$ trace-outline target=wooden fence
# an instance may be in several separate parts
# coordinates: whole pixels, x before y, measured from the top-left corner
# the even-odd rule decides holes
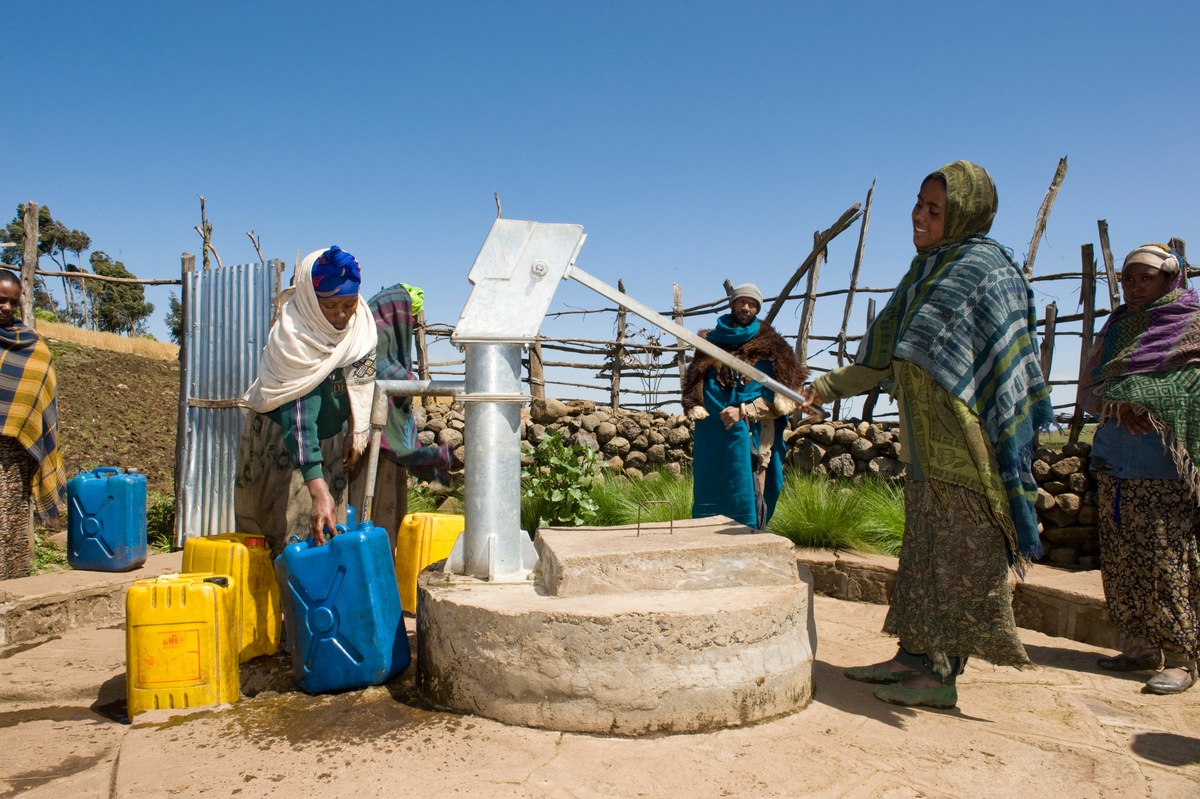
[[[524,362],[526,379],[533,397],[571,397],[579,388],[607,398],[610,408],[655,409],[678,405],[681,379],[691,348],[676,340],[664,341],[667,335],[616,306],[549,313],[542,328],[544,334],[564,327],[579,328],[577,317],[601,316],[612,319],[612,339],[582,338],[549,334],[540,336]],[[764,298],[762,318],[778,328],[777,318],[785,303],[800,301],[800,321],[795,335],[779,331],[794,344],[798,357],[817,374],[850,361],[861,334],[849,332],[856,300],[862,295],[891,295],[893,288],[860,287],[859,279],[875,184],[871,185],[864,204],[848,208],[828,229],[814,233],[813,249],[775,295]],[[1038,322],[1043,373],[1052,375],[1056,346],[1063,337],[1079,338],[1080,367],[1092,342],[1097,324],[1120,303],[1119,286],[1105,220],[1097,221],[1102,263],[1098,267],[1093,243],[1082,244],[1080,272],[1034,275],[1036,252],[1052,206],[1068,169],[1065,157],[1059,163],[1038,214],[1023,269],[1032,282],[1079,281],[1080,312],[1060,316],[1056,301],[1048,304]],[[429,323],[417,318],[416,368],[422,378],[462,378],[463,359],[430,362],[429,347],[450,337],[451,326]],[[820,291],[817,286],[829,243],[857,222],[857,244],[846,287]],[[1048,380],[1058,390],[1055,406],[1060,422],[1068,423],[1072,441],[1077,438],[1085,420],[1075,401],[1077,378]],[[689,317],[710,315],[726,308],[727,295],[685,308],[680,285],[675,284],[671,309],[658,312],[683,326]],[[817,301],[841,297],[841,322],[835,334],[814,332]],[[858,419],[893,417],[894,411],[875,414],[877,391],[864,398]],[[864,328],[875,318],[876,298],[868,296]],[[1173,237],[1171,246],[1185,256],[1185,241]],[[840,401],[830,408],[834,419],[843,417]],[[803,293],[793,293],[800,280],[807,280]],[[624,293],[624,281],[618,280],[618,289]],[[1103,284],[1107,290],[1097,293],[1097,284]]]

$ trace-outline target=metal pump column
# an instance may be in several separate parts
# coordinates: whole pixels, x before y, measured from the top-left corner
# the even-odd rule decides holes
[[[536,563],[536,554],[527,533],[520,529],[520,409],[531,398],[521,392],[521,349],[534,341],[559,283],[571,267],[585,239],[581,226],[496,219],[468,276],[473,288],[450,340],[465,349],[465,392],[459,398],[465,406],[466,466],[464,492],[465,528],[448,561],[449,572],[494,580],[524,579]]]

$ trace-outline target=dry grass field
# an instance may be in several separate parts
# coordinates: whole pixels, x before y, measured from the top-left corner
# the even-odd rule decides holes
[[[162,361],[178,361],[179,347],[173,343],[141,338],[133,338],[111,333],[91,331],[65,324],[38,320],[36,324],[37,332],[47,338],[78,344],[88,347],[114,352],[130,354]]]

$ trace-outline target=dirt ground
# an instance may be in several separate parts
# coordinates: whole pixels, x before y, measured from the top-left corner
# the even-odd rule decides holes
[[[297,691],[286,658],[259,658],[242,667],[243,701],[231,706],[200,708],[186,716],[150,710],[130,724],[125,717],[124,636],[120,627],[71,630],[58,639],[0,650],[0,797],[107,799],[202,797],[473,797],[546,799],[819,797],[823,799],[1005,799],[1047,796],[1057,799],[1192,799],[1200,794],[1200,692],[1160,698],[1139,692],[1146,675],[1106,673],[1094,665],[1100,649],[1022,629],[1022,638],[1037,668],[1019,671],[974,661],[960,682],[959,707],[948,711],[916,710],[884,704],[871,696],[871,686],[844,679],[843,668],[881,660],[894,651],[894,641],[878,633],[886,607],[817,597],[814,602],[819,645],[813,670],[814,701],[800,712],[761,724],[700,734],[618,738],[511,727],[477,716],[438,712],[417,701],[410,671],[386,686],[313,697]]]
[[[60,427],[59,442],[69,479],[79,470],[105,466],[137,469],[146,475],[148,491],[172,493],[179,390],[179,366],[177,362],[162,361],[49,339],[58,381]]]

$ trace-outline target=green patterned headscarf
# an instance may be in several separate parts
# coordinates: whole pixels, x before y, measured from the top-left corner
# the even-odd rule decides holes
[[[962,240],[971,235],[984,235],[989,232],[998,208],[998,196],[992,179],[984,168],[968,161],[960,160],[944,166],[927,176],[924,182],[934,178],[940,179],[946,186],[945,232],[943,238],[921,252],[937,249],[951,242]]]

